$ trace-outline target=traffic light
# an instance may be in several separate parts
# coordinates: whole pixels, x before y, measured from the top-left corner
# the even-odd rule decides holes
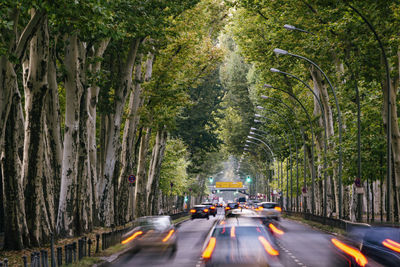
[[[251,180],[250,176],[247,176],[246,181],[246,182],[250,183],[251,181]]]
[[[213,181],[213,177],[209,177],[209,182],[212,183]]]

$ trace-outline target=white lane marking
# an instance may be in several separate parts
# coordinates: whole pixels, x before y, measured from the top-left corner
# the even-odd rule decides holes
[[[300,262],[300,260],[296,258],[297,257],[293,255],[292,252],[291,252],[286,248],[283,246],[281,242],[277,241],[277,245],[285,252],[300,266],[304,266],[306,267],[306,265]]]

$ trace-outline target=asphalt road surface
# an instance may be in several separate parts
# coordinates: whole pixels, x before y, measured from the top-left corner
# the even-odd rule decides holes
[[[169,252],[163,253],[159,251],[150,249],[142,250],[134,254],[125,254],[112,264],[112,266],[138,266],[142,267],[146,266],[181,267],[199,266],[199,260],[201,255],[201,251],[205,238],[215,221],[224,217],[222,208],[216,217],[211,216],[209,220],[201,219],[190,220],[181,224],[177,231],[178,237],[178,249],[175,256],[171,258]],[[331,241],[332,235],[318,231],[306,225],[291,220],[281,219],[279,227],[284,230],[285,234],[278,238],[277,242],[280,249],[280,259],[283,266],[306,266],[310,267],[331,266],[335,266],[335,253],[332,248]],[[379,266],[374,263],[367,266]],[[373,263],[370,259],[368,263]]]

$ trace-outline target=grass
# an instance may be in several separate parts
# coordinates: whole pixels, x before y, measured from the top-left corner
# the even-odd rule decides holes
[[[304,219],[304,218],[300,216],[290,215],[283,214],[283,217],[300,222],[308,225],[315,229],[330,233],[335,233],[341,235],[346,235],[346,231],[340,228],[333,227],[328,225],[326,225],[316,222]]]

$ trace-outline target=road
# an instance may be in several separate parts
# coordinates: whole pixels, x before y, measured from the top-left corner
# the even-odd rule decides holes
[[[306,225],[291,220],[281,219],[279,227],[284,230],[285,234],[277,240],[278,245],[280,249],[280,257],[282,266],[306,266],[310,267],[331,266],[337,266],[335,262],[335,253],[331,248],[331,241],[332,235],[318,231]],[[216,220],[224,218],[221,209],[216,217],[210,217],[210,220],[202,219],[190,220],[181,224],[177,231],[178,237],[178,250],[175,257],[169,258],[169,253],[162,254],[158,251],[144,250],[134,254],[126,254],[114,262],[113,266],[137,266],[144,267],[144,266],[183,267],[198,266],[202,247],[205,237]],[[380,266],[374,264],[368,266]]]

